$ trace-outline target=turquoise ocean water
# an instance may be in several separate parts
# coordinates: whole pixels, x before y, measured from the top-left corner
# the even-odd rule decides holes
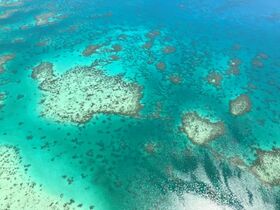
[[[256,160],[256,150],[269,151],[280,148],[280,2],[276,0],[179,0],[95,0],[91,1],[79,0],[23,0],[21,4],[0,7],[0,16],[8,11],[15,10],[7,18],[0,18],[0,55],[14,54],[15,58],[4,65],[5,71],[0,74],[0,89],[6,96],[0,111],[0,144],[17,146],[25,163],[31,164],[28,173],[36,183],[41,184],[47,192],[58,196],[62,194],[68,199],[73,199],[84,206],[77,209],[88,209],[92,205],[101,210],[146,209],[192,209],[181,203],[191,203],[195,200],[185,195],[203,198],[209,198],[225,208],[261,210],[263,203],[268,203],[271,209],[280,209],[279,186],[271,186],[264,184],[249,171],[231,163],[232,158],[237,158],[249,166]],[[41,93],[36,82],[31,78],[32,68],[43,61],[53,62],[56,73],[62,73],[76,66],[86,66],[97,60],[101,63],[99,68],[112,77],[121,73],[126,81],[135,82],[143,87],[142,109],[137,117],[103,114],[94,115],[90,121],[84,124],[59,123],[40,116],[39,110]],[[225,135],[203,146],[194,145],[180,129],[183,112],[194,111],[222,120],[227,126]],[[229,101],[243,93],[248,94],[252,102],[251,112],[239,117],[233,117],[229,112]],[[102,45],[104,49],[110,49],[115,45],[120,45],[122,50],[116,53],[104,50],[87,57],[81,54],[89,44]],[[217,88],[207,83],[206,76],[214,70],[223,76],[221,87]],[[230,60],[236,58],[241,61],[239,75],[227,75]],[[35,16],[49,12],[56,15],[46,24],[38,26],[35,21]],[[253,65],[254,58],[260,54],[266,56],[261,61],[261,66]],[[165,54],[162,49],[169,46],[176,48],[175,53]],[[153,144],[156,150],[151,154],[144,149],[146,144]],[[166,67],[163,71],[156,68],[157,62],[163,62]],[[111,55],[117,55],[119,60],[107,62]],[[179,84],[172,82],[172,76],[180,79]],[[151,49],[144,48],[144,44],[151,44]],[[0,0],[0,5],[11,2]],[[153,38],[148,36],[154,33],[158,34]],[[69,185],[67,177],[74,181]],[[204,205],[196,210],[206,209]]]

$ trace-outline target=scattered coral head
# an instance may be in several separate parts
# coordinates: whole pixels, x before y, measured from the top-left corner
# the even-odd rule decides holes
[[[39,26],[48,25],[57,21],[60,19],[65,18],[61,15],[57,14],[53,12],[46,12],[36,16],[35,18],[36,22],[36,26]]]
[[[161,61],[156,64],[156,68],[161,71],[164,71],[166,68],[166,64],[163,62]]]
[[[157,151],[157,146],[159,146],[155,143],[153,142],[149,142],[145,144],[144,147],[145,152],[149,154],[155,154]]]
[[[118,52],[122,51],[122,47],[123,46],[116,44],[112,46],[112,51],[114,52]]]
[[[146,42],[143,46],[144,49],[147,50],[151,49],[153,45],[153,41],[150,41]]]
[[[237,58],[234,58],[230,60],[229,63],[229,68],[227,72],[227,74],[238,75],[240,74],[240,70],[241,60]]]
[[[110,57],[112,61],[117,61],[121,58],[119,56],[115,55],[111,55]]]
[[[207,77],[207,79],[208,83],[215,86],[216,87],[220,87],[221,85],[222,79],[223,79],[221,74],[220,74],[217,72],[213,71],[209,73]]]
[[[89,45],[84,49],[83,53],[82,51],[83,56],[87,57],[90,56],[98,51],[99,48],[100,50],[101,46],[102,45]]]
[[[171,74],[173,75],[170,75],[169,79],[171,83],[172,83],[176,85],[180,84],[182,81],[182,80],[181,76],[180,76],[176,74]]]
[[[154,30],[149,32],[146,34],[146,37],[150,39],[154,39],[162,33],[158,30]]]
[[[270,57],[266,54],[264,53],[260,53],[256,55],[252,60],[252,66],[255,68],[263,68],[264,66],[264,60],[268,59]]]
[[[175,52],[176,52],[176,48],[173,46],[165,46],[167,47],[163,48],[163,53],[166,54],[171,54]]]
[[[42,209],[46,210],[57,209],[74,209],[73,206],[61,197],[50,194],[45,191],[42,186],[34,182],[27,173],[28,167],[30,165],[24,165],[22,161],[22,157],[20,155],[20,151],[15,147],[4,145],[0,145],[0,175],[1,197],[6,199],[0,199],[0,203],[1,209]]]

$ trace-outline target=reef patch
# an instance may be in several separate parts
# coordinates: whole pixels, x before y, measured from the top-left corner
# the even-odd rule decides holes
[[[216,87],[220,87],[222,82],[222,75],[217,72],[211,71],[207,76],[207,82],[212,85]]]
[[[98,48],[99,50],[101,46],[99,45],[89,45],[83,50],[82,55],[86,57],[90,56],[98,51]]]
[[[221,136],[225,133],[225,126],[223,122],[221,121],[213,122],[209,120],[211,119],[201,117],[197,112],[189,112],[185,114],[184,113],[182,120],[182,126],[181,128],[182,130],[194,144],[202,145],[207,143]]]
[[[244,94],[241,94],[241,95],[234,99],[230,101],[230,113],[235,116],[239,116],[244,114],[250,111],[252,106],[251,103],[251,101],[248,95]]]
[[[6,97],[6,93],[2,92],[0,92],[0,109],[4,106],[4,102]]]
[[[142,88],[138,84],[124,81],[121,76],[106,76],[101,70],[97,70],[94,66],[78,66],[58,76],[54,74],[52,64],[48,63],[42,63],[33,68],[32,77],[39,82],[39,87],[42,91],[43,95],[40,103],[41,109],[41,115],[59,122],[63,122],[84,123],[91,119],[94,114],[102,113],[107,114],[117,114],[129,116],[136,116],[142,107],[140,101],[142,97]]]
[[[280,185],[280,149],[276,149],[272,151],[264,151],[258,150],[257,153],[257,158],[253,164],[251,168],[251,171],[262,181],[270,185]]]
[[[5,70],[5,68],[4,67],[7,62],[13,59],[14,59],[15,55],[13,54],[8,54],[0,56],[0,73],[4,72]]]

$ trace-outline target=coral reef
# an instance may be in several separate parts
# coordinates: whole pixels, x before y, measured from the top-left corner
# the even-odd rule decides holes
[[[14,59],[15,55],[13,54],[6,54],[8,55],[4,55],[0,56],[0,73],[4,71],[5,70],[4,65],[9,61],[13,59]]]
[[[41,103],[41,113],[42,115],[60,122],[65,122],[84,123],[91,119],[94,114],[101,113],[118,114],[130,116],[136,116],[142,107],[140,100],[142,96],[141,87],[134,83],[125,82],[120,76],[107,76],[101,70],[96,70],[94,66],[86,67],[78,67],[71,69],[59,76],[53,76],[52,65],[48,63],[42,63],[33,69],[32,77],[38,80],[40,88],[43,92]]]
[[[263,64],[264,60],[265,60],[269,58],[267,54],[263,53],[260,53],[256,55],[252,60],[252,64],[253,68],[263,68],[264,66],[264,62]]]
[[[7,10],[5,11],[0,13],[0,21],[2,19],[6,19],[10,17],[19,10],[15,9],[9,9],[11,10]]]
[[[251,101],[248,95],[244,94],[243,94],[230,101],[230,113],[235,116],[239,116],[244,114],[250,111],[251,109]]]
[[[192,142],[196,144],[201,145],[205,144],[221,136],[225,133],[225,127],[224,123],[220,121],[216,122],[212,122],[208,119],[207,118],[203,118],[196,113],[198,112],[189,112],[185,114],[184,113],[182,120],[182,126],[181,128],[183,132],[187,135]]]
[[[0,7],[13,7],[17,6],[22,5],[24,0],[1,0],[0,3]]]
[[[220,87],[222,80],[222,75],[217,72],[212,71],[212,72],[209,73],[207,77],[207,79],[208,83],[215,86],[216,87]]]
[[[144,147],[145,152],[149,154],[155,154],[157,152],[158,148],[157,149],[158,145],[156,143],[152,142],[149,142],[145,144]]]
[[[45,80],[50,80],[54,77],[53,68],[53,64],[49,62],[43,62],[38,65],[39,66],[34,67],[31,76],[32,78],[38,80],[39,82],[43,82]]]
[[[122,46],[120,45],[116,44],[112,46],[112,52],[118,52],[122,51]]]
[[[280,149],[276,149],[272,151],[264,151],[258,150],[257,152],[257,156],[258,156],[256,160],[251,167],[251,171],[262,181],[265,183],[272,185],[280,185]]]
[[[2,92],[0,92],[0,107],[1,109],[4,105],[4,101],[6,97],[6,93]]]
[[[163,48],[163,53],[166,54],[171,54],[175,52],[176,52],[176,48],[173,46],[165,46],[167,47]]]
[[[64,17],[60,15],[52,12],[47,12],[36,16],[35,18],[36,20],[36,26],[40,26],[47,25],[51,23],[53,23],[57,21],[62,18]]]
[[[173,74],[169,76],[169,78],[170,82],[176,85],[180,84],[182,81],[182,80],[181,76],[180,76],[176,74]]]
[[[164,71],[166,68],[166,64],[163,62],[161,61],[156,64],[156,68],[160,71]]]
[[[84,49],[83,53],[82,51],[83,56],[87,57],[92,55],[93,54],[97,52],[97,50],[102,46],[98,45],[89,45]]]
[[[231,59],[229,62],[229,69],[227,70],[227,74],[232,75],[238,75],[240,74],[240,70],[241,60],[237,58],[233,58],[235,59]]]
[[[150,39],[154,39],[158,36],[160,36],[161,32],[158,30],[154,30],[149,32],[146,34],[146,37]]]

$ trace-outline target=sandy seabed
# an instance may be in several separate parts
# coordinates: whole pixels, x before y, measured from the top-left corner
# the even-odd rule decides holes
[[[33,182],[27,174],[28,165],[23,165],[21,159],[18,149],[14,147],[2,145],[0,147],[0,208],[0,209],[7,210],[13,210],[17,209],[24,210],[65,210],[76,209],[72,206],[71,208],[71,203],[65,201],[61,198],[57,196],[54,196],[44,191],[41,186]]]

